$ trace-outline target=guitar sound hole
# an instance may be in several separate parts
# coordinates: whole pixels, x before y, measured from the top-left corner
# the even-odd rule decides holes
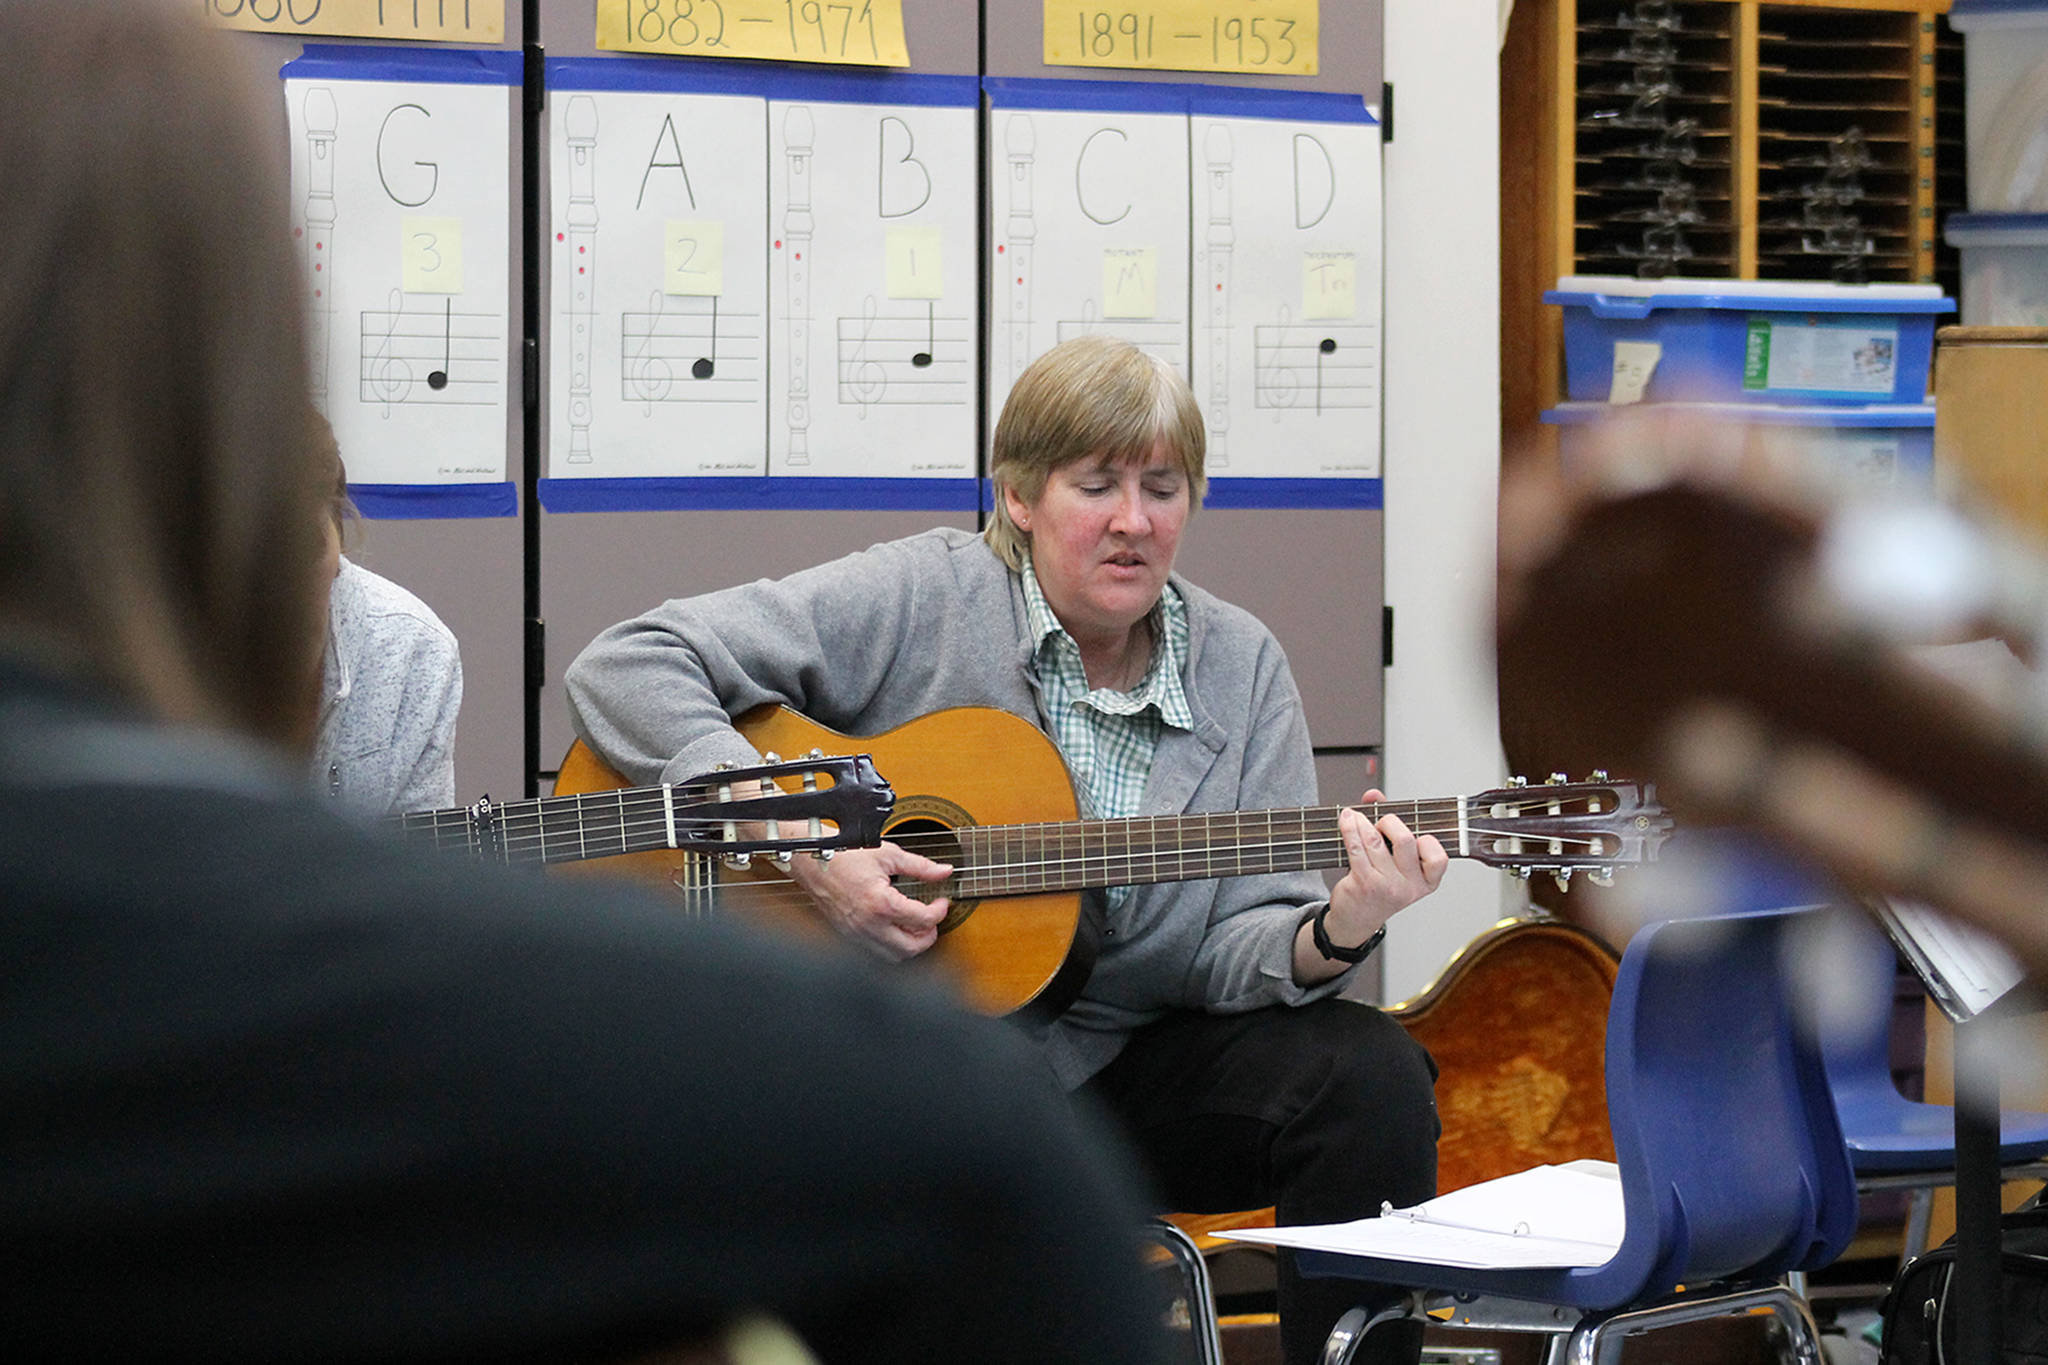
[[[964,855],[961,843],[953,828],[937,820],[926,817],[910,817],[888,826],[883,833],[885,838],[923,856],[953,865],[957,872],[964,868]],[[940,927],[940,933],[947,932],[971,914],[976,902],[955,897]],[[904,877],[897,877],[897,887],[915,896],[922,892],[927,899],[943,891],[948,884],[919,883]]]

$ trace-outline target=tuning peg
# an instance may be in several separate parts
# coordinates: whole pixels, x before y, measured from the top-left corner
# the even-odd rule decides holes
[[[764,763],[768,765],[774,765],[779,764],[783,761],[779,754],[773,751],[766,751],[763,756]]]
[[[1611,887],[1614,883],[1613,869],[1603,868],[1602,869],[1592,870],[1587,873],[1588,878],[1595,884],[1604,887]]]
[[[749,851],[722,855],[722,860],[726,867],[736,871],[744,871],[751,867],[752,855]]]
[[[1506,785],[1515,788],[1525,787],[1529,784],[1527,778],[1522,776],[1514,776],[1509,778]]]
[[[1557,887],[1560,892],[1568,892],[1574,869],[1570,867],[1562,867],[1553,870],[1552,877]]]
[[[1568,775],[1562,772],[1553,772],[1546,778],[1546,784],[1555,785],[1562,785],[1568,783]]]
[[[716,772],[729,771],[736,769],[739,765],[727,759],[713,764],[712,771]]]
[[[788,850],[778,850],[770,854],[770,861],[780,870],[786,872],[791,868],[792,857]]]
[[[815,747],[804,755],[804,760],[813,762],[821,760],[825,757],[825,753],[821,748]]]
[[[1533,868],[1526,866],[1522,866],[1514,869],[1514,874],[1521,879],[1525,881],[1530,880],[1533,874]]]
[[[1589,781],[1596,783],[1605,783],[1611,780],[1608,770],[1596,768],[1589,775]]]
[[[829,848],[822,848],[813,851],[813,855],[819,862],[829,862],[835,856],[836,850]]]

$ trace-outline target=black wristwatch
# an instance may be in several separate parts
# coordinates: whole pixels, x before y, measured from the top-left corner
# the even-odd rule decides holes
[[[1350,964],[1360,963],[1375,950],[1384,938],[1386,930],[1384,924],[1363,943],[1350,949],[1334,946],[1327,933],[1325,922],[1330,907],[1326,902],[1310,919],[1312,940],[1317,950],[1325,959]]]

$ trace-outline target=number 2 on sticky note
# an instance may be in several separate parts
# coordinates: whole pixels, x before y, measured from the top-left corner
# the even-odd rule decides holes
[[[669,219],[664,225],[664,293],[677,296],[717,296],[723,293],[723,220],[685,220]]]

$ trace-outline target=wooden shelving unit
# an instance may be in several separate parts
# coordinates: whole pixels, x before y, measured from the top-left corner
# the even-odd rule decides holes
[[[1517,0],[1503,54],[1502,138],[1504,429],[1510,461],[1523,449],[1553,449],[1536,416],[1561,394],[1561,321],[1539,296],[1560,275],[1595,273],[1758,279],[1938,282],[1954,289],[1955,264],[1939,241],[1944,213],[1963,207],[1960,48],[1945,20],[1947,0]]]

